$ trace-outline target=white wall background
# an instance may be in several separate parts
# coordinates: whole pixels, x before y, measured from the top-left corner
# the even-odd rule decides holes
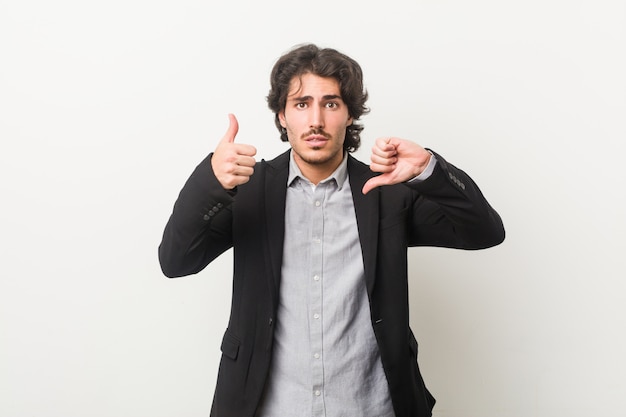
[[[624,416],[626,408],[626,321],[624,163],[626,96],[626,5],[618,0],[527,0],[320,1],[304,3],[283,0],[215,2],[194,0],[24,1],[0,0],[0,417],[195,417],[208,415],[230,300],[230,251],[199,275],[170,281],[161,275],[155,252],[176,195],[192,169],[215,145],[227,128],[229,111],[238,115],[241,127],[238,140],[256,145],[260,157],[270,158],[284,149],[265,104],[270,68],[278,56],[296,44],[310,41],[342,50],[357,59],[364,68],[372,112],[365,119],[363,161],[376,136],[395,135],[411,139],[436,150],[470,173],[503,217],[508,235],[504,245],[477,253],[432,248],[411,250],[412,324],[420,341],[420,363],[428,385],[439,401],[434,414],[440,417],[553,417]]]

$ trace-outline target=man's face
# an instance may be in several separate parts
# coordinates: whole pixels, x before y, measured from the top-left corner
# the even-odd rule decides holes
[[[279,113],[279,119],[282,126],[286,128],[289,141],[293,151],[295,160],[304,175],[313,180],[310,176],[330,175],[343,160],[343,146],[347,127],[352,123],[352,119],[349,115],[347,106],[342,100],[338,81],[333,78],[327,78],[308,73],[298,77],[294,77],[291,81],[289,93],[287,98],[285,110]]]

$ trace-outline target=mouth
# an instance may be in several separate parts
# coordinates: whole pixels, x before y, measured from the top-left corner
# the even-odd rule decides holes
[[[324,145],[329,139],[326,137],[322,135],[310,135],[305,138],[305,142],[309,145],[313,147],[316,147]]]

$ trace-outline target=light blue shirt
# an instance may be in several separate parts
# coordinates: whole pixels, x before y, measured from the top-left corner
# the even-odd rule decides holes
[[[361,416],[394,417],[388,388],[370,318],[369,304],[365,285],[363,263],[354,208],[347,170],[347,156],[332,175],[315,186],[302,175],[291,154],[286,202],[284,250],[279,302],[274,339],[272,364],[264,399],[257,415],[261,417],[318,417]]]
[[[284,246],[279,301],[274,338],[272,364],[263,400],[256,417],[395,417],[390,396],[371,322],[369,304],[365,283],[362,254],[347,167],[347,155],[333,174],[316,186],[303,177],[291,153],[286,200]],[[428,177],[433,169],[436,158],[432,157],[426,172],[410,181],[419,181]]]

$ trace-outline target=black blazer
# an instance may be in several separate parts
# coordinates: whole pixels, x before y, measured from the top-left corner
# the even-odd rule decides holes
[[[289,151],[272,160],[258,162],[249,182],[230,192],[223,189],[212,172],[210,155],[199,164],[181,191],[165,229],[158,253],[165,276],[175,277],[198,273],[223,252],[233,246],[234,266],[232,301],[229,323],[221,345],[222,354],[211,414],[216,417],[253,417],[261,398],[270,366],[277,303],[283,248],[285,204],[289,157]],[[424,245],[467,249],[480,249],[500,244],[504,238],[504,229],[500,217],[484,198],[476,184],[463,172],[435,154],[438,162],[432,175],[424,182],[380,187],[363,196],[362,185],[374,175],[368,166],[349,156],[348,173],[353,196],[373,326],[389,388],[396,417],[429,417],[435,401],[424,385],[417,363],[418,345],[409,326],[407,263],[407,247]]]

